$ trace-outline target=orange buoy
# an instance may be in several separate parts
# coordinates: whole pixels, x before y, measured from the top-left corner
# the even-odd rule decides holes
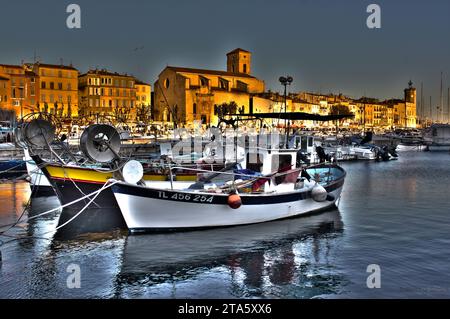
[[[228,196],[228,201],[227,201],[230,208],[234,209],[238,209],[242,204],[242,202],[241,197],[237,194],[233,193]]]

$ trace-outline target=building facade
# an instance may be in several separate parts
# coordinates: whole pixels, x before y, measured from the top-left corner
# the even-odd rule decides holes
[[[39,89],[37,85],[38,79],[38,75],[23,66],[17,65],[8,65],[2,64],[0,67],[0,76],[3,78],[8,80],[8,83],[3,83],[4,89],[7,89],[7,94],[3,96],[3,107],[14,112],[18,118],[22,117],[30,113],[38,111],[38,105]]]
[[[308,92],[292,93],[285,98],[281,94],[265,90],[265,82],[252,75],[251,52],[238,48],[226,54],[226,71],[168,66],[160,73],[152,91],[151,85],[140,81],[131,75],[115,73],[105,70],[90,70],[81,76],[74,66],[34,63],[25,63],[21,65],[0,64],[0,105],[2,109],[13,111],[18,118],[32,112],[47,112],[65,119],[83,119],[107,116],[123,122],[131,121],[148,122],[152,119],[189,127],[197,120],[206,125],[217,125],[224,109],[231,113],[265,113],[298,112],[325,115],[348,112],[354,117],[339,122],[340,127],[389,129],[396,128],[414,128],[417,124],[417,95],[411,81],[405,90],[403,99],[391,99],[383,101],[365,97],[355,99],[339,94],[320,94]],[[330,122],[298,121],[294,125],[307,128],[332,127],[338,123]],[[270,120],[269,126],[282,126],[284,121]]]
[[[0,74],[0,108],[6,110],[8,106],[9,96],[10,91],[9,84],[10,82],[8,77],[2,76]]]
[[[151,104],[151,85],[136,79],[135,81],[136,97],[136,105],[137,107],[144,106],[150,106]]]
[[[152,103],[151,98],[151,85],[136,79],[135,83],[136,101],[136,120],[140,122],[148,123],[151,119],[151,107]]]
[[[88,72],[79,76],[79,85],[80,113],[83,117],[100,116],[105,116],[112,117],[116,120],[122,122],[134,120],[136,116],[136,99],[135,78],[129,75],[110,72],[106,70],[89,70]]]
[[[38,111],[52,114],[60,118],[76,118],[78,115],[78,70],[72,66],[48,64],[45,64],[37,62],[24,64],[25,69],[38,75],[38,78],[36,87],[39,91],[37,98]]]
[[[404,90],[404,99],[393,99],[382,101],[372,98],[363,97],[359,99],[353,99],[341,94],[337,95],[331,94],[319,94],[307,92],[303,92],[289,95],[286,100],[287,108],[287,112],[300,112],[323,115],[350,113],[353,117],[338,122],[340,127],[356,129],[383,129],[406,128],[415,128],[417,119],[416,108],[416,90],[410,81],[409,87]],[[284,96],[273,92],[267,92],[260,94],[254,94],[251,98],[251,105],[250,112],[259,113],[277,113],[284,112],[285,108]],[[319,122],[307,120],[309,121],[294,121],[291,125],[310,129],[315,128],[334,128],[337,122]],[[266,121],[271,125],[278,126],[284,126],[283,121],[275,120]]]
[[[154,118],[158,121],[173,122],[182,125],[189,125],[196,121],[200,121],[204,124],[211,125],[218,125],[218,107],[225,103],[236,103],[239,112],[249,112],[250,106],[250,99],[253,94],[265,92],[265,85],[263,81],[258,79],[250,74],[251,53],[240,48],[227,53],[227,71],[222,71],[186,68],[168,66],[160,73],[154,85]]]

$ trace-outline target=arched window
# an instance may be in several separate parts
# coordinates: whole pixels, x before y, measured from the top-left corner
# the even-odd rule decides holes
[[[247,65],[245,64],[243,64],[243,72],[246,73],[247,73]]]

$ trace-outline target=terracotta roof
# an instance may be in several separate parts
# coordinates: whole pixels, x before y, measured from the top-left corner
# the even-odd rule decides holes
[[[23,67],[19,65],[14,65],[4,64],[0,64],[0,66],[2,66],[12,68],[16,68],[23,69]]]
[[[101,75],[112,76],[116,76],[125,77],[134,78],[133,76],[126,74],[120,74],[116,72],[111,72],[104,69],[100,70],[90,70],[86,73],[79,75],[79,77],[82,77],[88,75]]]
[[[403,103],[406,101],[399,99],[395,98],[391,98],[393,99],[389,99],[382,102],[384,103],[393,104],[401,103]]]
[[[51,68],[64,69],[69,70],[78,71],[77,69],[72,66],[62,65],[47,64],[41,63],[37,63],[35,64],[39,67]]]
[[[140,80],[136,79],[135,80],[135,84],[140,85],[144,85],[151,86],[151,85]]]
[[[227,54],[227,55],[232,54],[238,52],[242,52],[249,53],[251,52],[240,48],[237,48],[233,50],[228,53]]]
[[[254,78],[256,77],[247,74],[241,73],[236,73],[224,71],[212,70],[200,69],[190,68],[178,67],[168,66],[165,68],[173,70],[176,72],[194,73],[201,74],[206,74],[228,76],[239,77]]]
[[[380,104],[380,101],[378,99],[374,98],[365,97],[362,97],[360,98],[353,101],[357,103],[376,104]]]

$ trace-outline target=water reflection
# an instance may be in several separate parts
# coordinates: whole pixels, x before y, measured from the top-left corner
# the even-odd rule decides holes
[[[11,231],[13,235],[27,239],[11,243],[3,248],[4,258],[0,273],[0,297],[51,298],[190,298],[203,297],[207,298],[278,297],[305,298],[337,293],[345,282],[345,278],[335,269],[329,256],[335,254],[342,236],[343,226],[339,210],[332,210],[315,215],[255,225],[177,233],[128,236],[126,232],[117,231],[105,233],[78,233],[71,230],[58,233],[51,233],[60,221],[60,211],[23,222]],[[27,213],[30,217],[59,206],[57,197],[33,197]],[[82,289],[67,289],[67,266],[72,263],[79,264],[82,271]],[[11,216],[7,214],[6,219],[15,219],[21,210]],[[87,217],[86,222],[96,223],[92,215]],[[29,185],[23,184],[14,187],[23,189]],[[5,223],[5,215],[0,215],[1,222]]]
[[[22,213],[24,207],[28,201],[31,193],[28,183],[24,183],[8,182],[0,183],[0,217],[3,223],[13,222],[17,220],[18,216]]]
[[[317,290],[310,290],[314,295],[335,292],[339,289],[342,279],[335,272],[332,276],[329,270],[334,267],[327,261],[327,256],[344,229],[338,209],[317,215],[255,225],[181,233],[131,236],[127,237],[125,241],[120,271],[116,278],[116,297],[129,297],[139,293],[133,287],[144,284],[149,289],[160,290],[163,284],[182,282],[189,280],[198,280],[207,273],[216,272],[219,268],[221,275],[221,280],[229,283],[230,290],[228,297],[273,296],[279,295],[284,286],[288,289],[307,283],[312,286],[319,280],[319,287],[325,280],[329,287],[322,286]],[[214,292],[209,291],[207,296],[214,297]],[[175,293],[171,297],[178,297]]]
[[[7,234],[28,238],[0,246],[3,258],[0,268],[0,298],[174,298],[227,298],[240,297],[309,298],[317,296],[339,298],[410,298],[449,297],[450,278],[447,274],[450,261],[448,250],[450,242],[447,186],[450,182],[449,154],[413,153],[394,162],[373,163],[357,162],[344,164],[348,174],[340,205],[341,214],[337,211],[331,211],[312,216],[258,225],[185,233],[133,236],[128,237],[127,233],[87,234],[68,240],[47,235],[48,241],[26,236],[38,236],[55,229],[60,217],[59,212],[23,222]],[[0,183],[0,225],[14,222],[22,211],[23,204],[28,201],[29,187],[27,183]],[[377,263],[384,269],[381,289],[367,289],[367,264]],[[82,271],[82,289],[67,289],[67,266],[72,263],[79,264]],[[32,199],[30,216],[58,205],[58,201],[54,198]],[[90,219],[93,226],[98,222],[94,219]],[[7,242],[11,237],[0,237]],[[341,215],[345,223],[344,233]],[[88,224],[91,216],[86,215]]]

